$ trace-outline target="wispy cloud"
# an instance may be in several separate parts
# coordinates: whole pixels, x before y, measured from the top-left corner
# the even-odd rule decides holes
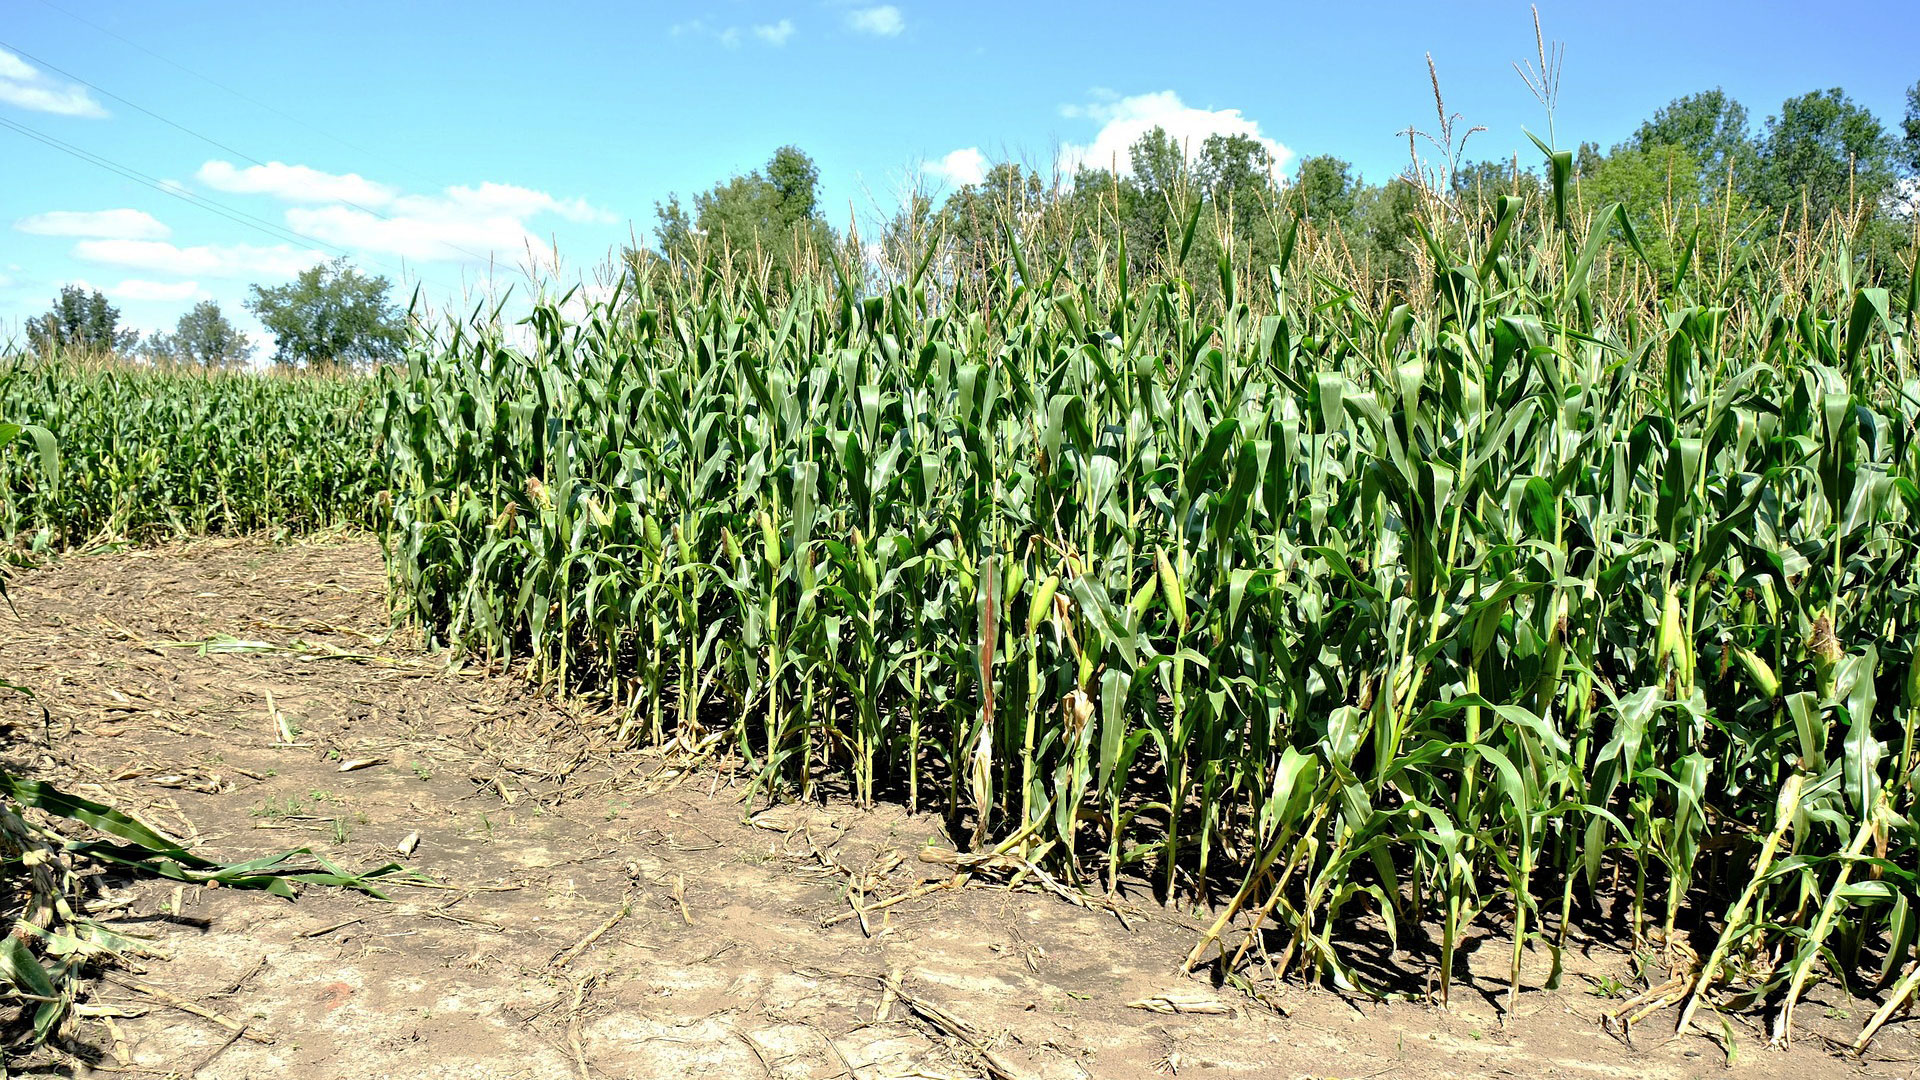
[[[776,23],[756,25],[752,29],[756,37],[776,47],[783,46],[795,32],[796,28],[791,20],[783,18]]]
[[[708,38],[729,49],[737,49],[745,40],[748,33],[761,42],[774,47],[781,47],[798,29],[790,19],[784,18],[775,23],[751,25],[746,32],[736,25],[718,26],[697,18],[669,26],[669,34],[675,37]]]
[[[566,199],[541,190],[494,182],[449,187],[436,194],[410,194],[356,174],[333,174],[302,165],[276,162],[242,169],[220,160],[205,163],[196,174],[202,183],[223,191],[263,195],[291,204],[283,213],[287,226],[318,241],[347,249],[428,261],[458,261],[501,256],[511,262],[542,241],[527,223],[545,214],[578,223],[607,223],[615,216],[579,198]]]
[[[606,223],[616,220],[616,216],[580,198],[562,199],[544,191],[491,181],[472,186],[458,185],[446,188],[440,195],[404,195],[393,200],[390,206],[398,214],[460,214],[479,215],[502,214],[523,218],[549,212],[570,221],[585,223]]]
[[[106,239],[159,240],[172,235],[169,227],[144,211],[123,208],[97,211],[51,211],[33,215],[15,221],[12,228],[21,232],[36,235]]]
[[[900,35],[905,29],[904,15],[897,6],[890,4],[854,9],[848,13],[847,20],[850,27],[858,32],[876,36],[891,37]]]
[[[100,118],[109,115],[104,107],[81,85],[54,79],[9,51],[0,48],[0,102],[29,110],[67,116]]]
[[[1172,89],[1114,99],[1103,93],[1093,103],[1063,107],[1061,113],[1068,118],[1093,120],[1101,125],[1089,144],[1063,144],[1059,158],[1060,173],[1069,177],[1080,168],[1116,169],[1123,174],[1132,172],[1128,148],[1155,127],[1163,128],[1190,159],[1198,154],[1208,135],[1245,135],[1258,141],[1272,156],[1276,172],[1282,170],[1295,155],[1289,148],[1262,132],[1259,123],[1243,115],[1239,109],[1203,109],[1186,105]]]
[[[74,282],[82,288],[97,289],[116,300],[178,302],[191,299],[205,299],[208,295],[197,281],[162,282],[140,279],[125,279],[113,285],[95,286],[85,281]]]
[[[354,173],[332,174],[303,165],[292,165],[276,161],[242,168],[223,160],[210,160],[196,172],[197,179],[211,188],[228,193],[266,195],[288,201],[314,203],[347,202],[370,206],[384,205],[398,196],[398,190],[388,185],[376,183]]]
[[[500,254],[510,262],[541,241],[522,219],[505,213],[480,214],[455,212],[448,206],[436,211],[380,217],[353,207],[335,205],[322,207],[297,207],[287,210],[287,223],[302,234],[345,248],[424,261],[457,261],[469,259],[468,252],[483,255]]]
[[[329,257],[324,252],[298,249],[290,245],[258,246],[245,244],[180,246],[162,241],[107,239],[86,239],[75,245],[74,256],[86,261],[125,268],[182,275],[226,278],[289,277]]]

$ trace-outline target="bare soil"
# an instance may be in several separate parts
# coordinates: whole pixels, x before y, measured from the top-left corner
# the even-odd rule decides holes
[[[1773,1051],[1749,1020],[1735,1021],[1732,1059],[1706,1036],[1672,1040],[1669,1008],[1620,1039],[1601,1020],[1621,1003],[1601,993],[1628,969],[1619,952],[1589,944],[1558,991],[1527,990],[1512,1016],[1501,1015],[1505,940],[1488,936],[1470,962],[1476,976],[1447,1012],[1416,1003],[1376,1004],[1301,985],[1280,987],[1275,1008],[1179,972],[1199,919],[1137,900],[1116,912],[1029,887],[940,888],[952,870],[917,858],[928,845],[950,849],[936,818],[840,805],[784,805],[749,816],[744,776],[595,743],[597,726],[508,677],[452,666],[390,631],[380,553],[370,540],[221,541],[72,557],[14,580],[18,619],[0,616],[0,672],[39,691],[39,704],[0,698],[0,755],[7,764],[133,812],[225,860],[307,845],[349,868],[400,860],[433,883],[389,887],[390,903],[335,889],[305,888],[298,900],[107,875],[94,905],[117,930],[150,938],[157,954],[90,987],[91,1016],[27,1061],[23,1074],[343,1078],[856,1077],[1480,1077],[1911,1076],[1920,1048],[1904,1025],[1890,1025],[1865,1061],[1836,1053],[1873,1007],[1823,988],[1801,1007],[1795,1046]],[[1170,996],[1204,1012],[1158,1013],[1131,1003]],[[269,651],[191,645],[222,638],[273,644]],[[1545,978],[1543,955],[1529,959],[1529,978]]]

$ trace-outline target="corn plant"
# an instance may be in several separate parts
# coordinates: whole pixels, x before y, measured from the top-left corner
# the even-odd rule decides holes
[[[1715,941],[1687,1015],[1732,987],[1787,1020],[1814,976],[1911,993],[1918,849],[1911,820],[1917,617],[1912,515],[1920,495],[1920,387],[1911,368],[1916,300],[1857,280],[1843,237],[1806,238],[1792,259],[1714,276],[1656,267],[1618,208],[1580,213],[1565,153],[1552,155],[1552,198],[1436,215],[1420,238],[1431,279],[1413,296],[1365,285],[1302,225],[1277,220],[1279,262],[1250,272],[1222,229],[1219,281],[1130,280],[1110,223],[1083,222],[1079,254],[1031,264],[1014,227],[990,282],[956,283],[934,240],[912,271],[874,286],[827,251],[828,272],[777,282],[720,268],[638,274],[574,319],[564,296],[541,301],[515,326],[489,311],[427,331],[382,383],[380,420],[395,479],[393,575],[411,613],[441,641],[527,670],[564,693],[600,692],[622,737],[739,755],[766,797],[893,796],[947,815],[957,839],[1052,867],[1087,889],[1149,881],[1163,899],[1213,903],[1216,919],[1189,959],[1239,969],[1257,945],[1272,971],[1379,993],[1355,968],[1354,919],[1369,918],[1436,969],[1444,1002],[1470,928],[1493,926],[1510,938],[1512,993],[1534,949],[1558,959],[1571,925],[1618,901],[1632,941],[1691,971],[1685,940]],[[1165,262],[1186,265],[1197,213]]]

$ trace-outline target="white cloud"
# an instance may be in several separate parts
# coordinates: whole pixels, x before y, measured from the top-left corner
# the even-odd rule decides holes
[[[7,50],[0,48],[0,102],[29,110],[67,116],[92,117],[106,117],[108,112],[82,86],[53,79]]]
[[[355,174],[332,174],[301,165],[274,163],[242,169],[223,161],[209,161],[196,173],[202,182],[224,191],[266,195],[296,205],[286,208],[285,221],[292,229],[338,247],[432,261],[454,261],[502,255],[510,260],[522,257],[529,244],[541,243],[527,220],[549,214],[575,223],[609,223],[616,217],[580,198],[565,199],[529,187],[493,182],[449,187],[437,194],[411,194]]]
[[[988,167],[987,159],[978,147],[967,147],[952,151],[939,160],[925,163],[923,170],[926,174],[956,187],[981,183],[985,179]]]
[[[176,302],[192,299],[200,299],[208,296],[197,281],[161,282],[137,279],[126,279],[115,285],[102,288],[103,292],[113,298],[136,301],[163,301]]]
[[[154,272],[222,278],[290,277],[310,266],[328,260],[326,253],[312,250],[301,250],[285,244],[268,247],[242,244],[181,247],[164,241],[89,239],[75,244],[75,257],[92,262]]]
[[[51,211],[33,215],[17,220],[13,226],[17,231],[37,235],[107,239],[148,240],[163,239],[171,235],[171,230],[163,223],[143,211],[123,208],[99,211]]]
[[[347,202],[368,206],[384,205],[399,194],[395,188],[371,181],[357,174],[332,174],[306,166],[273,162],[241,168],[221,159],[204,163],[196,175],[201,182],[217,190],[230,193],[267,195],[287,201],[316,203]]]
[[[605,223],[617,220],[615,215],[595,207],[583,199],[559,199],[546,192],[508,184],[484,182],[475,187],[457,186],[447,188],[442,196],[404,196],[394,201],[393,209],[399,213],[418,214],[453,213],[506,214],[519,219],[542,213],[552,213],[571,221],[585,223]]]
[[[676,37],[709,37],[727,49],[737,49],[744,41],[745,35],[739,26],[715,26],[699,18],[674,24],[668,28],[670,35]],[[754,37],[765,43],[775,47],[783,46],[797,29],[790,19],[784,18],[775,23],[753,25],[748,29]]]
[[[573,222],[606,223],[614,217],[581,199],[560,200],[549,193],[512,185],[487,182],[473,187],[453,186],[436,196],[408,195],[395,198],[381,215],[345,205],[288,208],[285,221],[295,230],[336,246],[427,261],[456,261],[493,253],[511,260],[522,257],[530,245],[537,247],[545,243],[527,225],[528,219],[548,213]]]
[[[1173,90],[1162,91],[1068,107],[1061,109],[1063,116],[1092,120],[1102,125],[1089,144],[1064,143],[1059,156],[1060,172],[1069,177],[1082,166],[1131,173],[1128,148],[1156,126],[1165,130],[1190,159],[1197,157],[1208,135],[1249,135],[1261,143],[1273,158],[1276,175],[1295,157],[1290,149],[1262,133],[1259,123],[1244,116],[1238,109],[1207,110],[1186,105]]]
[[[783,46],[796,30],[791,20],[783,18],[778,23],[757,25],[753,26],[753,33],[762,40],[773,46]]]
[[[848,13],[848,24],[857,32],[878,36],[890,37],[899,35],[906,28],[902,11],[895,5],[887,4],[872,7],[855,9]]]
[[[356,208],[338,205],[314,208],[290,208],[285,216],[291,227],[331,245],[427,261],[455,261],[469,258],[468,251],[478,255],[496,251],[517,258],[529,244],[541,243],[519,218],[503,213],[480,215],[439,213],[379,217]]]

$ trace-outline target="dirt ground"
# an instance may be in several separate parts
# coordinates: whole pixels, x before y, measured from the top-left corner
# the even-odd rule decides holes
[[[1649,1018],[1628,1042],[1603,1029],[1602,976],[1625,973],[1622,956],[1589,947],[1559,991],[1529,990],[1503,1024],[1494,977],[1444,1011],[1412,1002],[1374,1004],[1299,985],[1279,989],[1276,1009],[1179,973],[1195,921],[1142,902],[1116,913],[1040,891],[941,887],[951,870],[916,857],[928,845],[948,849],[936,818],[840,805],[775,807],[748,818],[742,778],[712,768],[680,773],[656,755],[597,751],[579,720],[509,677],[451,668],[389,632],[380,553],[370,541],[337,539],[284,546],[224,541],[68,558],[14,580],[18,618],[0,615],[0,672],[37,689],[46,713],[16,697],[0,698],[0,756],[134,813],[226,860],[307,845],[349,868],[401,860],[432,883],[389,887],[390,902],[312,887],[297,899],[112,877],[95,907],[119,931],[149,937],[158,955],[93,985],[73,1036],[30,1057],[22,1075],[353,1078],[850,1077],[1475,1077],[1914,1076],[1920,1048],[1904,1024],[1890,1025],[1865,1061],[1836,1053],[1873,1006],[1815,994],[1798,1013],[1803,1030],[1791,1051],[1771,1050],[1749,1021],[1735,1027],[1732,1059],[1708,1037],[1671,1040],[1672,1009]],[[1132,1004],[1169,996],[1212,1011],[1161,1013]],[[1490,937],[1472,965],[1500,970],[1505,939]]]

